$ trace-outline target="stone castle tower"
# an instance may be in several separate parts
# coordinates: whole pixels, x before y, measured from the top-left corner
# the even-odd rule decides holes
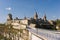
[[[12,23],[13,17],[12,19],[12,14],[9,13],[7,17],[7,25]]]
[[[12,14],[9,13],[7,17],[7,21],[12,20]]]
[[[37,12],[35,12],[34,17],[35,21],[36,20],[38,19],[38,15]]]

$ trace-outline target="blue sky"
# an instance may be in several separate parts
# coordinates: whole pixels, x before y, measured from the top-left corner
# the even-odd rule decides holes
[[[52,20],[53,18],[53,20],[59,18],[60,20],[60,0],[0,0],[0,23],[6,22],[7,16],[9,12],[13,15],[13,18],[17,17],[20,18],[24,18],[24,16],[29,17],[33,17],[35,12],[36,10],[40,18],[43,18],[43,15],[46,14],[48,20]]]

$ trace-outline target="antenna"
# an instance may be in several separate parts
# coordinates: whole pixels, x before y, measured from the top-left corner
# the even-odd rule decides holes
[[[37,12],[37,11],[34,7],[34,11]]]

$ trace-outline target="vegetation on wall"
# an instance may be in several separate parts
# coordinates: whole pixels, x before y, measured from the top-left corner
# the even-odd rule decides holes
[[[58,18],[56,21],[56,25],[60,25],[60,20]]]
[[[55,19],[57,29],[60,30],[60,20],[58,18],[56,21]]]

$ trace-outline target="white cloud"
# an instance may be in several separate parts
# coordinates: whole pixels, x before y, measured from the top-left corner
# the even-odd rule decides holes
[[[56,16],[53,16],[53,18],[56,18]]]
[[[55,16],[53,16],[53,20],[57,19],[57,17]]]
[[[6,8],[6,10],[11,10],[11,7],[7,7],[9,8]]]

